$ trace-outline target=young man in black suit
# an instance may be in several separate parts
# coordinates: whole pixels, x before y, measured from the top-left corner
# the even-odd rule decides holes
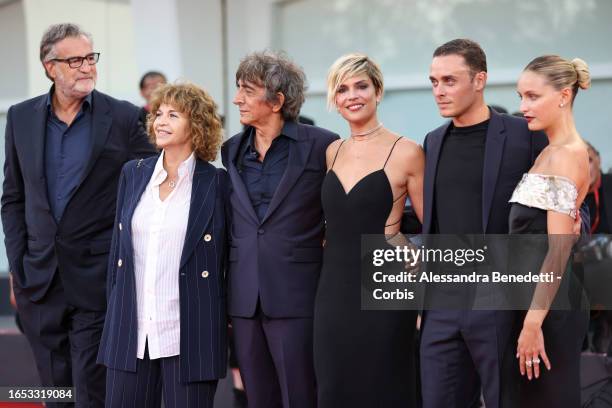
[[[507,234],[510,206],[508,202],[513,191],[523,174],[527,172],[547,142],[546,135],[530,132],[524,119],[498,113],[485,104],[484,94],[487,78],[486,54],[476,42],[466,39],[456,39],[443,44],[435,50],[429,76],[435,101],[442,116],[451,120],[428,134],[425,139],[426,165],[424,184],[424,211],[423,234]],[[480,310],[424,310],[420,350],[423,408],[471,407],[478,403],[481,385],[486,408],[496,408],[501,406],[502,364],[514,316],[512,311]]]

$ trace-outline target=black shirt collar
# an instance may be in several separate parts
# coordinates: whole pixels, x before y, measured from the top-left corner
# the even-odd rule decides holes
[[[295,141],[299,140],[298,139],[298,129],[297,122],[293,121],[285,121],[279,136],[285,136]],[[247,126],[245,130],[245,134],[247,134],[247,138],[248,144],[252,148],[254,148],[254,142],[255,128],[251,126]]]
[[[285,121],[283,127],[281,131],[281,135],[287,136],[289,138],[295,141],[299,140],[298,139],[298,129],[297,122],[293,121]]]
[[[450,130],[456,134],[462,134],[475,132],[484,130],[486,133],[490,120],[490,118],[478,123],[467,126],[457,127],[451,122]]]
[[[92,96],[93,92],[90,92],[84,99],[81,107],[81,111],[91,110],[92,102]],[[51,111],[52,107],[52,96],[55,91],[55,85],[52,85],[52,86],[46,96],[46,105],[48,110]]]
[[[256,158],[258,154],[254,144],[254,139],[256,130],[253,126],[248,126],[244,131],[246,135],[246,142],[242,151],[241,155],[248,154],[252,154]],[[298,141],[298,127],[296,121],[285,121],[280,133],[279,137],[286,137],[294,141]]]

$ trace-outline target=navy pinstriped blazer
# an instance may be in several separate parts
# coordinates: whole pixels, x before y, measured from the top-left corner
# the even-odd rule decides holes
[[[227,192],[227,172],[197,158],[194,174],[186,237],[177,278],[179,282],[180,314],[180,381],[187,382],[214,380],[225,376],[227,359],[225,293],[224,280],[227,252],[225,211]],[[135,209],[152,175],[157,156],[139,161],[130,161],[124,166],[119,183],[117,210],[109,260],[107,290],[108,308],[97,361],[110,368],[136,372],[137,332],[137,310],[131,225]]]

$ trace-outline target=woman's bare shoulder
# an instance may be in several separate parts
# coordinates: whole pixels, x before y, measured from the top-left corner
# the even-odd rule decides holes
[[[407,175],[416,174],[421,174],[424,168],[425,156],[423,149],[418,143],[404,136],[397,135],[395,139],[395,146],[390,158],[389,159],[389,163],[395,170]]]
[[[537,172],[543,174],[560,176],[568,178],[574,181],[577,186],[579,186],[588,179],[589,164],[588,153],[585,143],[572,143],[545,147],[543,151],[544,156],[538,166]]]
[[[326,159],[328,166],[331,164],[331,159],[332,161],[334,157],[344,139],[337,139],[328,145],[328,146],[326,150]]]
[[[420,144],[409,138],[401,135],[396,135],[397,142],[395,147],[396,153],[406,159],[415,158],[419,158],[424,155],[424,151]]]
[[[344,139],[337,139],[328,145],[328,146],[326,150],[326,154],[328,157],[331,153],[333,156],[337,150],[340,146]]]

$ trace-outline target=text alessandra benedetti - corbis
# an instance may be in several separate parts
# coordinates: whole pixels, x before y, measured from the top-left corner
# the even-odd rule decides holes
[[[381,272],[374,272],[372,276],[374,282],[379,283],[541,283],[552,283],[555,279],[555,272],[539,273],[530,272],[517,274],[511,274],[494,271],[486,274],[474,272],[468,273],[436,273],[425,271],[416,273],[404,272],[393,274],[389,274]],[[556,279],[561,279],[561,276],[557,276]]]

